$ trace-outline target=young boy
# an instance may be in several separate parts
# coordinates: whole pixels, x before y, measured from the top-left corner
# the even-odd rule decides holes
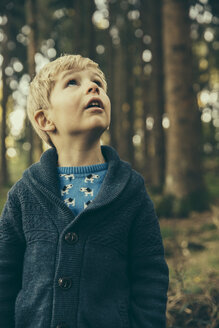
[[[0,219],[0,328],[164,328],[168,283],[168,273],[158,221],[153,204],[146,191],[142,176],[131,168],[130,164],[120,159],[115,149],[109,146],[100,146],[100,136],[110,125],[110,101],[106,92],[106,83],[104,75],[96,63],[79,55],[65,55],[46,65],[31,82],[27,108],[28,116],[37,132],[51,147],[42,154],[39,162],[32,165],[23,173],[23,177],[10,189],[7,200]]]

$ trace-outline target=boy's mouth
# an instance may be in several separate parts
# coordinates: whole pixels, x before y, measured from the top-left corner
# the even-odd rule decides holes
[[[86,109],[90,108],[95,107],[99,108],[104,109],[104,108],[103,104],[101,100],[97,98],[92,98],[88,103],[86,107],[84,108]]]

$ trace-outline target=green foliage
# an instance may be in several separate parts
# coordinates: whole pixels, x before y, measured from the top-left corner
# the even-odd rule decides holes
[[[190,207],[190,199],[187,197],[180,199],[179,199],[175,197],[173,198],[172,207],[172,215],[174,216],[183,217],[187,217],[191,208]]]
[[[173,238],[176,233],[176,231],[174,231],[172,227],[162,227],[161,230],[162,238],[165,239],[169,238]]]
[[[218,233],[214,233],[216,234],[211,234],[210,236],[206,236],[202,237],[201,241],[205,242],[212,241],[219,241],[219,237]]]
[[[186,197],[180,199],[171,194],[168,194],[161,197],[154,197],[155,205],[158,216],[165,217],[180,217],[178,218],[184,217],[188,217],[189,213],[192,211],[203,211],[209,209],[209,205],[210,197],[208,192],[204,190],[200,190],[202,191],[198,191],[191,193]]]
[[[3,187],[5,188],[1,188],[0,191],[1,196],[0,199],[0,213],[1,213],[7,198],[7,194],[9,187]]]
[[[24,171],[27,167],[27,152],[21,151],[23,150],[18,150],[20,155],[13,158],[8,161],[8,167],[10,175],[10,179],[12,185],[13,184],[15,183],[21,178]]]
[[[203,211],[209,209],[210,196],[208,191],[206,190],[200,190],[192,192],[186,199],[187,204],[188,202],[188,206],[189,210],[199,211]]]
[[[161,216],[166,217],[172,217],[172,209],[173,205],[174,197],[173,195],[165,195],[167,196],[159,197],[153,197],[155,204],[156,211],[158,216],[161,217]]]
[[[203,224],[200,228],[200,232],[211,231],[213,230],[217,230],[217,226],[213,223],[207,223]]]
[[[189,213],[192,208],[190,206],[190,202],[188,198],[177,199],[174,195],[170,194],[168,194],[163,196],[160,200],[160,202],[156,203],[156,208],[158,216],[168,217],[172,217],[174,218],[176,216],[180,218],[181,217],[186,217],[190,214]]]
[[[219,191],[219,176],[218,171],[212,172],[213,171],[208,171],[204,176],[205,182],[208,188],[209,194],[209,196],[212,201],[216,201],[218,199]]]

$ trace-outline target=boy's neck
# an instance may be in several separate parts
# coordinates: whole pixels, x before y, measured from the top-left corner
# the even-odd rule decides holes
[[[83,149],[76,146],[66,147],[68,146],[63,146],[60,148],[56,146],[57,151],[58,155],[58,161],[57,166],[61,167],[80,166],[85,166],[104,163],[106,162],[101,150],[100,142],[96,143],[98,144]]]

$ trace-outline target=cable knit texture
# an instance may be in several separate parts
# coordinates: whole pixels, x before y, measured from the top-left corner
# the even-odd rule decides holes
[[[108,169],[97,196],[87,207],[76,216],[64,202],[60,194],[57,166],[58,155],[55,148],[50,148],[42,154],[39,162],[32,165],[24,172],[23,176],[10,190],[0,220],[0,328],[149,328],[164,328],[168,281],[168,268],[166,264],[158,220],[151,200],[146,190],[142,176],[131,168],[130,164],[120,159],[116,151],[111,146],[101,146],[101,151],[108,164]]]

